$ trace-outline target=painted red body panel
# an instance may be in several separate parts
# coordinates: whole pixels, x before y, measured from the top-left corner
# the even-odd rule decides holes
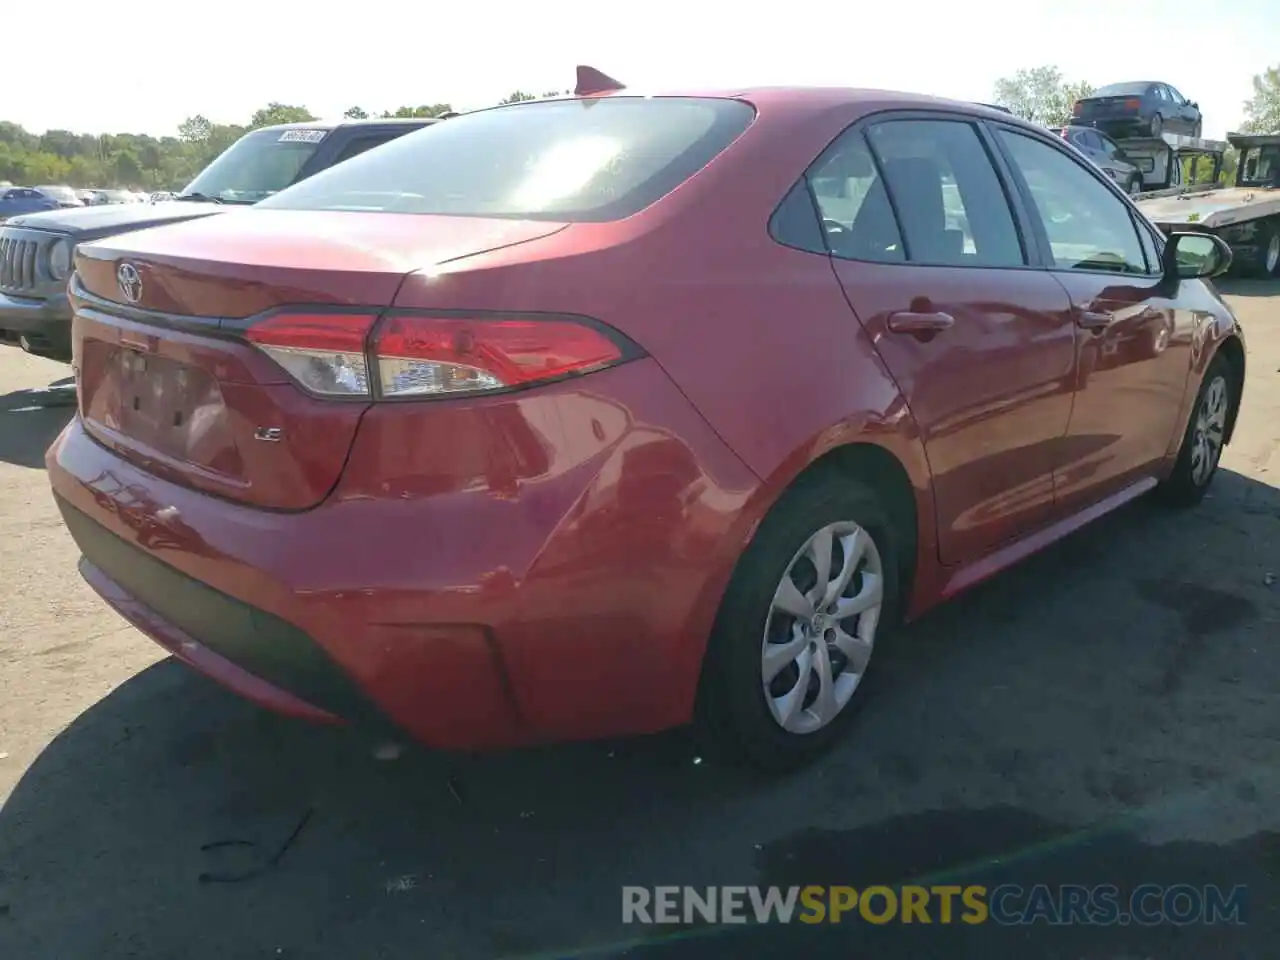
[[[706,641],[734,565],[775,499],[813,462],[850,443],[875,447],[901,465],[916,515],[910,618],[1142,492],[1166,473],[1210,354],[1239,331],[1222,301],[1199,281],[1182,284],[1177,302],[1038,269],[974,270],[841,262],[773,243],[765,227],[781,196],[846,125],[879,109],[940,108],[938,100],[864,91],[767,91],[748,96],[759,116],[733,146],[663,200],[620,222],[568,225],[371,214],[305,214],[252,210],[82,248],[78,265],[88,295],[112,302],[115,264],[140,261],[150,290],[142,310],[232,320],[296,302],[408,310],[538,311],[594,317],[632,339],[647,355],[579,379],[483,398],[381,403],[323,401],[303,394],[264,356],[238,340],[154,327],[107,304],[81,301],[76,329],[82,408],[47,456],[54,492],[102,526],[182,573],[304,630],[401,728],[434,747],[470,748],[653,731],[691,719]],[[219,395],[204,445],[147,449],[108,430],[109,410],[128,405],[104,367],[118,348],[143,340],[147,353],[203,372]],[[98,570],[87,578],[124,615],[196,667],[264,704],[294,712],[319,711],[244,674],[144,611]],[[962,322],[930,340],[888,331],[890,312],[945,310]],[[1075,326],[1073,307],[1104,304],[1120,321],[1097,336]],[[299,439],[254,450],[250,428],[282,418]]]

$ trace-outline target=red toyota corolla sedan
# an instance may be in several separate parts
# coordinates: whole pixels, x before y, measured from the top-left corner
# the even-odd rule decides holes
[[[81,246],[72,283],[79,413],[47,453],[50,478],[89,583],[119,612],[183,661],[261,704],[313,720],[386,723],[435,748],[470,749],[654,731],[698,719],[730,753],[761,768],[786,768],[814,756],[846,726],[887,630],[1149,490],[1182,505],[1202,497],[1232,432],[1246,374],[1242,330],[1210,282],[1230,261],[1223,244],[1200,233],[1163,237],[1100,172],[1049,132],[980,106],[876,91],[770,90],[641,97],[617,90],[478,111],[406,136],[240,212]]]

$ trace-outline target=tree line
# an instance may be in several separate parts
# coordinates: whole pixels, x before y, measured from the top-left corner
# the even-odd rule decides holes
[[[319,119],[305,107],[273,102],[254,112],[246,124],[218,124],[197,113],[180,124],[176,136],[155,137],[145,134],[79,134],[65,130],[51,130],[37,135],[14,123],[0,120],[0,180],[23,185],[65,184],[78,188],[121,188],[151,191],[180,189],[230,145],[250,130],[279,123],[313,121]],[[394,117],[433,117],[454,111],[449,103],[403,106],[391,111],[372,112],[355,105],[345,112],[345,118]],[[518,89],[499,103],[513,103],[539,98]],[[548,91],[542,97],[559,96],[563,91]]]

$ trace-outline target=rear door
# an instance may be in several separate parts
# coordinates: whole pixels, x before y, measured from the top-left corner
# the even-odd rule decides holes
[[[941,560],[950,565],[970,560],[1046,521],[1052,511],[1054,465],[1059,460],[1069,417],[1075,357],[1075,335],[1065,291],[1045,271],[1034,268],[1016,222],[1017,199],[1004,190],[984,129],[963,115],[903,113],[856,125],[840,137],[815,164],[809,176],[827,231],[835,269],[849,302],[901,388],[920,430],[933,475]]]
[[[1035,218],[1033,226],[1052,256],[1052,276],[1067,291],[1080,332],[1079,379],[1066,449],[1068,458],[1057,481],[1060,506],[1065,512],[1119,491],[1141,477],[1150,476],[1166,454],[1178,428],[1179,413],[1188,381],[1197,316],[1174,308],[1173,293],[1163,282],[1154,237],[1139,235],[1141,227],[1129,204],[1099,178],[1098,174],[1047,137],[1002,125],[996,133]]]

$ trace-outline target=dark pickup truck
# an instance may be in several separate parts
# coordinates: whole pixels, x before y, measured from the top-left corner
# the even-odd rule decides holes
[[[437,121],[425,118],[299,123],[259,128],[240,138],[198,175],[176,200],[155,203],[96,206],[15,216],[0,224],[0,343],[16,344],[28,352],[66,362],[71,361],[71,311],[65,291],[77,243],[215,214],[253,204],[290,185],[365,151]]]

